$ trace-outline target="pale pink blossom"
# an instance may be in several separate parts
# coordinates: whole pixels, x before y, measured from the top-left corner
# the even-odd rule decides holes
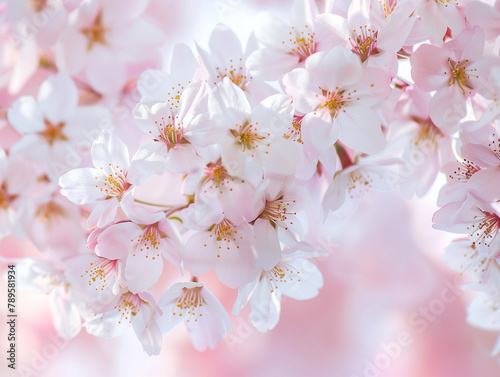
[[[274,266],[270,268],[263,269],[259,277],[238,290],[238,297],[233,307],[233,314],[237,315],[244,306],[250,301],[252,308],[250,315],[250,319],[255,327],[261,332],[265,332],[274,328],[277,324],[280,318],[281,308],[281,300],[283,295],[297,300],[305,300],[313,298],[317,295],[319,290],[323,285],[323,278],[321,272],[313,263],[302,257],[295,257],[293,253],[289,255],[283,255],[283,259]]]
[[[494,250],[486,250],[476,247],[475,243],[467,239],[457,239],[450,244],[445,250],[442,259],[452,270],[459,272],[470,277],[471,281],[468,285],[469,288],[477,288],[481,285],[481,289],[489,285],[496,288],[500,282],[500,266],[498,262],[499,252]]]
[[[163,256],[182,271],[181,260],[183,249],[180,237],[171,220],[167,219],[163,212],[151,213],[136,207],[133,212],[128,212],[129,216],[133,221],[120,222],[104,229],[98,236],[95,250],[97,255],[112,259],[120,259],[124,264],[126,285],[131,292],[143,292],[152,286],[159,280],[163,270]]]
[[[54,326],[59,336],[66,339],[71,339],[79,334],[82,326],[82,319],[81,314],[82,304],[75,293],[67,278],[64,268],[60,265],[49,261],[29,258],[25,258],[16,263],[17,277],[20,283],[19,288],[24,290],[38,292],[47,294],[49,298],[50,309]]]
[[[83,2],[72,13],[68,27],[61,34],[55,48],[56,63],[59,70],[66,71],[72,75],[83,74],[87,81],[94,89],[103,94],[117,94],[122,88],[129,77],[128,68],[132,65],[150,61],[156,61],[157,57],[155,47],[159,46],[162,40],[162,33],[158,28],[142,16],[149,1],[92,0]]]
[[[255,260],[253,248],[254,240],[255,236],[253,228],[245,221],[235,224],[226,218],[222,217],[204,231],[199,231],[192,235],[187,242],[183,261],[185,266],[193,276],[200,276],[214,269],[219,281],[232,288],[241,286],[252,280],[257,273],[255,266]]]
[[[222,162],[230,174],[249,180],[254,185],[260,181],[264,172],[285,175],[293,175],[298,161],[298,150],[293,142],[282,137],[284,131],[292,121],[291,97],[279,94],[268,97],[252,108],[243,91],[226,78],[213,90],[213,102],[210,109],[215,121],[219,126],[215,128],[212,137],[206,139],[207,144],[216,140],[220,145]]]
[[[280,78],[285,74],[295,68],[303,67],[308,57],[319,51],[325,51],[332,47],[336,41],[325,28],[314,20],[315,6],[311,0],[294,0],[291,9],[291,19],[283,20],[269,13],[264,13],[259,16],[255,30],[256,36],[259,43],[259,48],[251,53],[247,60],[247,68],[252,75],[270,81]]]
[[[104,124],[110,123],[111,114],[106,108],[99,106],[78,106],[78,90],[71,78],[67,74],[59,73],[45,80],[39,88],[37,99],[30,96],[23,96],[16,100],[8,111],[8,119],[10,123],[23,137],[14,148],[35,163],[46,162],[47,172],[52,177],[57,178],[71,168],[75,168],[75,160],[69,157],[76,154],[78,143],[85,138],[86,133],[93,128],[102,128]]]
[[[390,77],[379,69],[364,67],[355,54],[348,50],[340,47],[335,47],[329,52],[318,56],[306,69],[299,68],[286,75],[283,80],[286,91],[293,99],[293,107],[305,115],[301,123],[302,140],[321,154],[328,150],[338,139],[351,148],[367,153],[373,153],[382,149],[386,143],[381,127],[381,121],[372,108],[385,99],[390,93]]]
[[[195,148],[190,142],[190,136],[194,134],[193,138],[196,143],[196,131],[201,127],[202,131],[208,119],[208,97],[209,89],[207,83],[200,81],[196,81],[183,90],[176,108],[172,108],[167,102],[158,102],[151,105],[140,103],[134,108],[134,117],[137,124],[150,138],[147,142],[143,143],[139,150],[138,154],[145,163],[157,163],[158,174],[162,173],[165,168],[176,173],[188,173],[200,163],[200,159],[196,152]]]
[[[162,343],[162,336],[157,322],[154,317],[161,312],[154,299],[151,295],[145,292],[136,294],[127,291],[118,296],[114,303],[108,305],[108,310],[98,314],[85,321],[84,326],[88,333],[99,337],[112,338],[120,335],[129,328],[132,327],[145,352],[149,355],[159,355]]]
[[[259,78],[254,78],[247,70],[247,58],[256,48],[256,42],[253,34],[248,40],[245,53],[243,52],[241,43],[235,33],[223,24],[219,24],[213,30],[209,40],[210,54],[206,51],[198,46],[198,50],[203,66],[208,84],[214,87],[226,77],[234,84],[243,90],[250,102],[259,102],[270,95],[275,94],[275,90]]]
[[[202,351],[209,349],[214,349],[220,341],[224,339],[227,333],[231,331],[231,322],[228,313],[217,299],[202,283],[196,282],[180,282],[175,284],[164,293],[159,302],[159,305],[163,312],[163,315],[157,318],[157,320],[163,333],[168,332],[182,321],[186,324],[192,344],[197,350]]]
[[[128,150],[126,144],[114,134],[105,130],[99,138],[93,143],[91,152],[94,168],[82,168],[71,170],[59,178],[59,184],[62,188],[60,192],[71,201],[80,205],[90,203],[97,203],[88,219],[88,225],[96,224],[99,228],[114,220],[118,208],[122,205],[124,197],[132,194],[134,183],[139,183],[145,177],[144,172],[140,172],[130,164]]]
[[[463,7],[464,3],[458,1],[450,0],[437,1],[433,0],[423,0],[417,2],[417,7],[416,11],[420,19],[419,27],[433,40],[441,45],[449,28],[453,37],[457,35],[465,28],[466,24],[465,18],[463,12]]]
[[[484,87],[484,83],[488,82],[491,68],[497,61],[492,58],[483,58],[484,40],[484,32],[477,26],[473,29],[465,29],[455,38],[447,42],[441,47],[425,44],[421,45],[410,57],[412,68],[412,77],[420,88],[425,91],[436,91],[429,104],[429,113],[432,120],[437,126],[452,132],[456,130],[459,122],[467,114],[466,102],[478,92],[485,94],[490,90]]]
[[[324,24],[342,40],[341,44],[348,48],[359,57],[362,62],[367,62],[369,66],[377,67],[394,76],[398,70],[397,54],[404,45],[416,19],[414,12],[414,6],[412,1],[396,1],[392,2],[364,0],[353,0],[350,4],[347,17],[343,17],[337,14],[324,13],[315,17]]]

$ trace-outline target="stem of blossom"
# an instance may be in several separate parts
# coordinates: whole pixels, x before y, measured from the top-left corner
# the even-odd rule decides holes
[[[187,204],[180,206],[171,208],[170,210],[166,210],[165,212],[165,216],[168,217],[174,213],[183,209],[187,208],[191,203],[187,203]]]
[[[198,280],[196,276],[193,276],[191,280],[193,282],[198,282]]]
[[[165,205],[152,203],[144,201],[134,198],[134,201],[138,203],[151,206],[160,207],[168,208],[172,208],[175,206],[169,205]]]
[[[353,161],[344,147],[341,143],[337,141],[334,145],[336,151],[338,156],[341,163],[342,169],[345,169],[353,165]]]

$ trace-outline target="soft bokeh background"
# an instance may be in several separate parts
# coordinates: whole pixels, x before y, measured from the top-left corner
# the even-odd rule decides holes
[[[184,325],[165,335],[161,355],[148,358],[132,332],[117,339],[99,339],[82,332],[75,339],[68,341],[58,338],[52,323],[47,296],[18,290],[17,294],[18,370],[7,374],[3,368],[1,375],[53,377],[108,376],[116,377],[197,376],[255,376],[396,377],[491,377],[500,375],[500,366],[497,359],[489,355],[497,334],[478,330],[466,324],[466,306],[470,299],[468,292],[450,288],[458,277],[440,262],[440,256],[450,239],[450,235],[431,229],[431,218],[436,209],[437,184],[426,198],[406,201],[397,194],[372,193],[365,198],[360,208],[352,218],[336,222],[329,239],[335,246],[335,253],[316,261],[324,276],[325,284],[318,297],[309,301],[283,300],[281,321],[273,331],[263,335],[253,328],[248,318],[248,307],[237,317],[232,317],[233,330],[216,350],[199,353],[191,345]],[[173,44],[183,41],[194,47],[194,39],[203,47],[207,43],[212,27],[221,21],[229,25],[245,40],[251,29],[255,15],[262,10],[287,11],[288,1],[245,1],[237,0],[215,1],[186,0],[176,1],[152,1],[149,11],[164,20],[164,28],[172,37],[163,50],[167,61]],[[0,240],[0,255],[5,258],[44,257],[27,241],[8,237]],[[237,292],[224,288],[210,275],[206,277],[207,285],[220,299],[230,313]],[[0,284],[0,315],[4,322],[6,306],[6,283],[3,279]],[[5,323],[0,328],[0,342],[3,353],[7,343]],[[422,311],[431,308],[439,310],[440,314],[424,319]],[[444,303],[440,297],[446,288],[449,299],[452,303]],[[11,143],[4,131],[2,143]],[[167,288],[171,282],[167,279],[159,284]],[[374,365],[384,365],[384,369],[377,369]],[[1,264],[3,272],[7,264]],[[397,346],[398,340],[405,344]]]

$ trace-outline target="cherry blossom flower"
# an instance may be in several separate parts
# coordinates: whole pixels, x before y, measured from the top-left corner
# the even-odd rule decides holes
[[[198,51],[202,60],[207,82],[214,87],[226,77],[230,78],[231,82],[243,90],[250,102],[254,101],[259,102],[268,96],[274,94],[275,90],[258,78],[254,78],[247,72],[246,63],[247,58],[252,51],[257,47],[253,36],[252,35],[247,43],[246,52],[243,54],[241,43],[233,31],[222,24],[218,24],[214,29],[209,40],[210,54],[206,51],[198,46]]]
[[[163,335],[184,319],[192,344],[199,351],[216,348],[232,329],[226,306],[233,303],[232,313],[238,316],[249,301],[250,322],[262,333],[275,328],[280,319],[282,297],[304,300],[315,298],[323,284],[323,276],[311,259],[332,254],[326,266],[343,287],[353,286],[353,278],[370,284],[381,275],[368,270],[378,252],[369,237],[381,236],[377,221],[391,222],[391,213],[410,215],[392,208],[405,203],[374,191],[398,191],[408,199],[416,195],[417,215],[430,209],[423,201],[432,196],[434,184],[446,180],[436,201],[440,208],[433,216],[434,228],[460,235],[444,252],[443,261],[464,278],[464,288],[483,293],[468,306],[469,324],[498,332],[500,292],[500,148],[500,39],[499,35],[500,1],[459,3],[441,0],[339,0],[251,1],[234,8],[236,0],[199,7],[195,0],[178,3],[155,0],[18,0],[0,4],[0,262],[16,264],[20,287],[46,294],[57,333],[66,338],[76,337],[83,325],[91,336],[117,337],[132,329],[148,356],[160,354]],[[346,259],[342,252],[363,234],[368,252],[359,251]],[[359,206],[365,194],[380,202],[376,217],[361,211],[373,206]],[[397,221],[398,241],[422,238]],[[206,37],[186,44],[177,44],[196,29]],[[43,251],[45,260],[25,258]],[[440,288],[430,283],[415,299],[421,300],[427,288]],[[252,18],[256,6],[267,12]],[[218,13],[229,7],[236,17]],[[396,268],[390,282],[402,273]],[[189,272],[191,282],[179,278]],[[493,351],[500,353],[500,339]],[[5,259],[15,254],[21,259]]]
[[[174,109],[166,102],[155,103],[151,107],[146,104],[138,104],[134,110],[135,119],[140,128],[149,135],[151,139],[142,145],[138,153],[146,163],[161,161],[158,173],[162,173],[165,168],[176,173],[188,173],[199,164],[200,159],[196,153],[194,146],[190,144],[190,136],[196,133],[198,125],[204,126],[203,121],[207,122],[208,114],[207,106],[209,89],[206,83],[201,81],[196,81],[183,90],[178,103],[178,109]],[[193,139],[196,143],[196,134]]]
[[[494,252],[499,249],[500,237],[497,237],[498,231],[500,227],[500,215],[498,203],[485,203],[470,192],[464,202],[454,202],[447,204],[434,214],[433,219],[434,223],[433,227],[437,229],[446,230],[450,232],[463,234],[468,233],[469,239],[473,242],[476,247],[487,250],[490,249]]]
[[[336,173],[333,180],[324,195],[323,202],[323,206],[326,212],[333,211],[339,211],[342,215],[351,216],[356,211],[364,195],[371,190],[386,192],[394,190],[394,186],[398,179],[394,167],[397,163],[397,160],[385,159],[375,155],[366,157],[356,156],[352,165],[346,167]]]
[[[224,217],[217,222],[213,224],[205,231],[200,231],[191,236],[187,242],[185,255],[183,260],[187,269],[195,276],[200,276],[214,269],[219,280],[224,284],[232,288],[241,286],[252,280],[257,273],[255,267],[253,246],[254,234],[252,227],[245,221],[237,225]]]
[[[50,261],[29,258],[25,258],[16,263],[16,267],[20,284],[19,288],[25,290],[45,293],[49,296],[50,308],[54,325],[58,335],[66,339],[74,338],[81,330],[82,325],[81,308],[81,304],[78,298],[74,293],[72,288],[65,275],[64,269],[59,265]]]
[[[298,300],[306,300],[315,297],[323,284],[323,279],[321,273],[314,264],[306,259],[294,257],[293,253],[289,255],[284,255],[284,259],[271,268],[263,269],[259,277],[238,290],[238,297],[233,308],[233,314],[237,315],[244,306],[250,301],[252,308],[250,318],[255,327],[261,332],[265,332],[274,328],[279,321],[281,309],[281,300],[283,295]]]
[[[452,242],[446,249],[442,259],[451,269],[470,276],[472,280],[472,284],[477,284],[483,286],[490,284],[497,287],[500,282],[500,266],[498,262],[498,251],[488,250],[485,252],[483,249],[476,247],[476,245],[468,239],[459,239]]]
[[[261,14],[257,21],[256,36],[260,44],[260,48],[251,53],[247,60],[247,67],[251,74],[265,80],[275,80],[295,68],[303,67],[304,63],[308,57],[319,51],[324,51],[334,46],[334,42],[325,28],[314,21],[314,6],[310,0],[295,0],[292,6],[291,23],[282,20],[268,13]]]
[[[486,81],[488,85],[486,86],[486,90],[489,91],[489,96],[491,99],[487,105],[485,110],[480,118],[477,122],[472,122],[474,129],[488,128],[484,126],[491,125],[491,122],[497,119],[500,113],[500,62],[497,61],[497,64],[490,69],[489,76],[487,76],[491,79]]]
[[[154,285],[160,278],[163,268],[163,256],[182,271],[181,262],[181,256],[183,249],[179,235],[175,228],[162,212],[153,214],[136,208],[134,213],[128,213],[134,222],[120,222],[104,229],[97,237],[96,253],[100,256],[112,259],[121,259],[125,265],[125,277],[128,289],[132,292],[142,292]]]
[[[78,143],[85,138],[85,132],[90,130],[90,127],[102,127],[106,124],[110,124],[111,114],[106,108],[99,106],[78,107],[78,93],[77,88],[69,76],[63,73],[59,73],[50,77],[41,84],[36,101],[32,96],[21,96],[8,111],[8,119],[14,128],[24,135],[23,139],[18,143],[15,148],[34,161],[48,161],[48,174],[54,177],[58,177],[70,169],[77,167],[78,160],[73,157],[78,149]]]
[[[290,175],[294,174],[298,157],[296,148],[292,142],[281,137],[281,132],[288,127],[292,120],[292,110],[290,97],[283,95],[274,95],[267,98],[252,109],[245,96],[244,92],[227,78],[224,79],[213,92],[213,101],[210,105],[214,119],[220,126],[221,131],[213,135],[219,140],[221,151],[221,159],[229,174],[236,175],[248,180],[255,185],[260,181],[264,171],[266,172],[284,175]],[[207,143],[211,142],[213,138],[207,138]]]
[[[34,201],[32,206],[29,206],[26,215],[24,216],[26,224],[26,233],[31,241],[35,244],[40,251],[45,252],[50,255],[51,258],[59,260],[74,256],[85,244],[85,235],[84,230],[81,225],[79,208],[59,194],[57,185],[53,183],[49,185],[48,193],[41,198]],[[64,228],[64,232],[60,231]]]
[[[449,28],[453,36],[458,35],[465,27],[465,22],[460,1],[448,1],[450,0],[438,1],[425,0],[417,2],[417,13],[420,18],[420,23],[419,27],[423,29],[427,35],[436,42],[441,44]]]
[[[401,161],[398,173],[400,177],[398,185],[401,193],[407,198],[411,198],[415,193],[419,198],[425,195],[435,180],[442,167],[457,159],[452,150],[451,135],[444,130],[437,127],[429,117],[428,111],[431,95],[415,86],[404,88],[396,106],[392,111],[397,114],[405,114],[389,121],[389,129],[387,134],[388,144],[386,150],[388,154],[399,149]]]
[[[72,273],[69,279],[72,285],[84,293],[87,308],[93,313],[99,312],[107,307],[110,301],[113,301],[117,295],[121,293],[126,284],[124,276],[124,266],[122,261],[118,259],[108,259],[87,251],[75,257],[66,260],[65,263]]]
[[[177,44],[173,50],[170,65],[170,73],[165,73],[164,71],[156,69],[149,69],[142,73],[137,82],[137,87],[141,95],[140,103],[149,105],[150,106],[156,103],[165,102],[169,105],[171,109],[175,109],[179,107],[181,96],[185,88],[194,81],[204,79],[199,63],[190,48],[183,44]]]
[[[91,152],[94,168],[81,168],[72,170],[64,174],[59,180],[59,184],[62,188],[61,193],[74,203],[78,204],[97,203],[88,219],[89,224],[96,224],[101,227],[112,221],[116,214],[118,207],[127,202],[122,200],[126,196],[132,194],[133,186],[144,178],[144,174],[139,172],[130,165],[127,147],[124,142],[106,129],[97,140],[93,143]]]
[[[486,145],[470,143],[466,144],[461,147],[461,152],[469,168],[468,173],[469,173],[467,185],[467,189],[486,202],[491,202],[498,201],[500,197],[495,188],[496,184],[500,178],[500,150],[499,146],[500,140],[493,134],[493,139]]]
[[[295,109],[305,114],[301,124],[302,139],[305,144],[311,144],[320,154],[327,150],[339,139],[350,148],[367,153],[373,153],[380,150],[385,144],[385,139],[381,129],[381,122],[372,107],[390,94],[390,78],[381,71],[374,68],[365,68],[356,56],[351,52],[340,47],[335,47],[329,52],[322,55],[307,69],[299,68],[286,75],[283,80],[287,93],[292,96]]]
[[[231,330],[231,322],[228,314],[224,308],[212,293],[200,282],[187,282],[183,283],[177,283],[164,293],[158,304],[164,313],[157,320],[163,333],[168,332],[183,320],[187,327],[192,344],[197,350],[202,351],[208,349],[214,349],[217,345]]]
[[[444,44],[441,48],[427,44],[422,45],[412,54],[410,59],[412,66],[412,76],[418,86],[425,91],[436,91],[429,105],[429,113],[432,120],[438,127],[454,131],[458,123],[466,114],[466,103],[467,99],[474,96],[477,91],[484,92],[483,82],[487,82],[491,68],[495,61],[490,59],[482,59],[484,46],[484,33],[478,26],[473,29],[466,29],[454,39]]]
[[[85,322],[84,326],[88,333],[97,336],[109,338],[121,335],[127,328],[132,327],[145,352],[149,355],[158,355],[161,349],[162,339],[161,332],[155,317],[157,314],[161,314],[161,311],[155,303],[154,298],[149,294],[144,292],[137,294],[129,292],[123,292],[115,302],[109,305],[108,310],[96,315]]]
[[[13,25],[13,32],[17,43],[26,43],[27,40],[34,39],[41,49],[49,48],[54,45],[59,35],[67,25],[69,12],[66,7],[66,2],[51,1],[43,0],[21,0],[21,1],[9,4],[7,12],[7,18]]]
[[[498,37],[500,30],[499,22],[500,18],[499,2],[495,0],[495,4],[487,4],[481,1],[471,1],[466,4],[467,23],[468,21],[471,26],[479,25],[485,33],[486,38],[489,40],[494,40]]]
[[[368,61],[369,65],[380,68],[392,75],[396,75],[397,67],[397,58],[396,54],[403,46],[415,22],[414,7],[411,1],[393,2],[382,2],[367,0],[353,0],[350,4],[347,19],[337,14],[322,14],[315,17],[343,40],[343,44],[359,57],[362,62]]]
[[[162,41],[162,32],[142,15],[149,1],[140,1],[93,0],[82,2],[73,13],[68,26],[60,36],[56,46],[56,63],[59,70],[66,71],[72,75],[84,73],[89,84],[97,91],[104,94],[115,94],[119,92],[128,78],[127,67],[131,65],[147,61],[155,57],[155,49]]]

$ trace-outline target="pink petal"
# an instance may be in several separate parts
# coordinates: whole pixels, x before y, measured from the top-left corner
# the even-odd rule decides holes
[[[95,251],[97,255],[110,259],[126,259],[128,255],[134,251],[138,238],[142,233],[141,227],[131,222],[123,222],[111,226],[103,231],[97,238],[97,245]]]

